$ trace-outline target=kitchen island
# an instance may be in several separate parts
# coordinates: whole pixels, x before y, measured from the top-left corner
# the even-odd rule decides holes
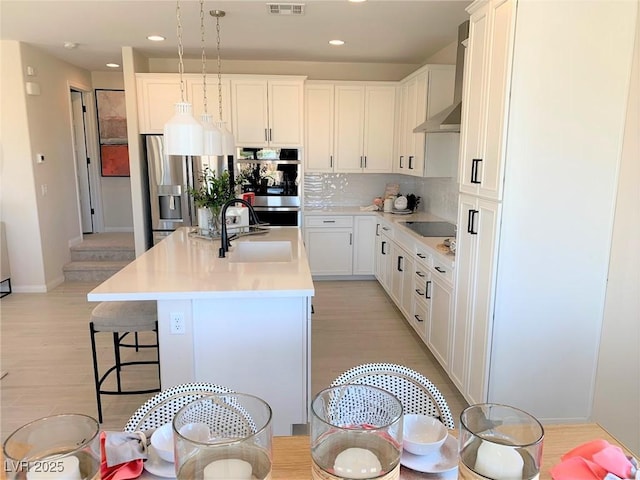
[[[274,435],[291,435],[293,424],[306,424],[310,391],[310,309],[314,288],[300,229],[296,227],[270,229],[267,234],[245,236],[233,241],[226,258],[219,258],[220,240],[209,240],[192,236],[190,228],[181,228],[149,250],[90,292],[87,297],[89,301],[157,300],[158,309],[158,330],[160,357],[161,385],[163,389],[186,382],[209,382],[261,397],[272,406]]]

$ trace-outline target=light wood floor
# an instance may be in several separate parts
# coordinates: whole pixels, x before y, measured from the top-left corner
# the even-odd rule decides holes
[[[82,413],[97,417],[88,325],[89,314],[96,303],[87,302],[85,294],[98,284],[66,282],[47,294],[25,294],[13,293],[0,300],[1,343],[0,370],[8,373],[0,381],[0,408],[2,441],[18,427],[34,419],[57,413]],[[391,362],[405,365],[423,373],[437,386],[448,401],[456,422],[466,403],[423,343],[403,319],[401,314],[377,282],[373,281],[315,281],[316,295],[313,301],[315,312],[312,318],[312,395],[326,387],[343,371],[355,365],[370,362]],[[101,427],[106,430],[121,430],[131,415],[150,395],[103,396],[104,421]],[[131,385],[148,388],[155,381],[153,367],[144,366],[130,372],[125,379]],[[109,334],[101,334],[98,347],[103,366],[112,361]],[[143,352],[135,355],[148,357],[151,352]]]

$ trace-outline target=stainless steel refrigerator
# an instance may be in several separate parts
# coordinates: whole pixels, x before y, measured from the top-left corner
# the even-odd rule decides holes
[[[197,225],[197,208],[192,198],[188,193],[188,188],[199,188],[200,184],[199,178],[205,165],[218,173],[233,167],[233,156],[229,156],[226,160],[222,157],[209,156],[205,157],[193,156],[168,156],[164,155],[163,135],[145,135],[146,156],[149,181],[150,222],[153,241],[154,245],[180,227]]]
[[[195,186],[199,173],[202,169],[202,161],[201,157],[168,156],[164,154],[163,135],[146,135],[146,150],[147,168],[149,180],[149,198],[151,219],[150,224],[154,245],[178,228],[197,224],[197,212],[192,198],[188,193],[188,188]]]

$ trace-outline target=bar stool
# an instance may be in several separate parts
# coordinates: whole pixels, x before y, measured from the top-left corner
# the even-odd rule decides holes
[[[122,362],[120,348],[135,348],[136,353],[141,348],[152,348],[158,350],[157,323],[157,306],[156,301],[108,301],[99,303],[92,311],[89,325],[91,341],[98,416],[99,423],[103,421],[101,395],[128,395],[160,392],[160,380],[159,351],[156,356],[156,360],[137,360]],[[158,365],[158,387],[144,390],[123,390],[121,379],[122,368],[126,366],[151,364]],[[115,363],[100,376],[98,366],[95,333],[106,332],[112,333]],[[140,344],[138,340],[138,332],[154,332],[156,341],[150,344]],[[102,385],[115,371],[117,390],[103,389]],[[125,338],[131,333],[135,334],[133,343],[124,343]]]

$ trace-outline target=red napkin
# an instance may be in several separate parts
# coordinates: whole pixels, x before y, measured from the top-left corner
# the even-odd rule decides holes
[[[137,478],[142,474],[143,468],[143,459],[138,459],[116,465],[109,467],[107,465],[107,459],[105,447],[106,432],[101,432],[100,437],[101,461],[100,470],[101,476],[101,480],[125,480]]]
[[[561,463],[552,467],[551,472],[553,480],[603,480],[608,473],[612,473],[623,479],[631,478],[632,464],[619,447],[609,444],[606,440],[598,439],[583,444],[571,450],[561,457]]]

